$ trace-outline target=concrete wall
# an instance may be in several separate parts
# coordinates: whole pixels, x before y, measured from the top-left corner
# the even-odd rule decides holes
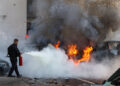
[[[26,16],[27,14],[26,15],[27,10],[26,12],[27,6],[27,1],[25,0],[0,0],[0,32],[3,32],[7,35],[20,38],[24,38],[26,30]]]

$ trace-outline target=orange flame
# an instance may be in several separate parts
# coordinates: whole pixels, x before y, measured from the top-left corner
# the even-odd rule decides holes
[[[28,38],[30,36],[27,34],[26,33],[25,38]]]
[[[73,44],[74,45],[68,45],[68,54],[67,54],[70,60],[71,59],[76,59],[76,56],[78,53],[77,45]]]
[[[88,46],[83,50],[83,53],[82,58],[77,61],[77,63],[84,62],[89,62],[90,60],[90,55],[93,50],[93,48]]]
[[[85,62],[89,62],[90,60],[90,55],[93,50],[93,48],[88,46],[83,50],[83,53],[82,58],[77,60],[76,56],[79,54],[77,47],[77,45],[73,44],[75,45],[69,45],[68,47],[68,51],[67,56],[68,54],[69,59],[73,60],[76,66],[78,63]]]
[[[55,45],[54,43],[54,47],[57,49],[58,49],[60,45],[60,41],[58,41]]]
[[[72,45],[68,45],[68,47],[67,54],[70,60],[74,60],[73,61],[75,64],[76,65],[82,62],[89,62],[90,60],[91,55],[90,57],[90,55],[93,50],[94,49],[90,46],[87,46],[83,51],[83,53],[82,58],[78,59],[77,58],[78,53],[79,55],[79,50],[77,49],[77,45],[75,44],[70,44]],[[54,47],[57,49],[58,49],[60,45],[60,41],[58,41],[55,45],[54,43]]]

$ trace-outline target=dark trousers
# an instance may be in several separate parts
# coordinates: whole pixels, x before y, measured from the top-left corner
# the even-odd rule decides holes
[[[10,59],[12,66],[9,72],[8,76],[12,76],[13,71],[15,70],[17,76],[20,76],[17,65],[17,59]]]

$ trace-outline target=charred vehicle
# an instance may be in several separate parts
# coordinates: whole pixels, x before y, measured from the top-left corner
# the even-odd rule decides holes
[[[98,45],[94,47],[94,46],[89,45],[87,46],[83,49],[79,49],[79,46],[76,44],[71,44],[67,46],[64,46],[64,43],[60,41],[58,41],[55,43],[54,43],[49,40],[45,41],[47,42],[42,42],[38,44],[33,44],[32,47],[34,47],[38,49],[38,50],[42,50],[42,49],[50,44],[54,46],[55,48],[59,48],[59,47],[65,50],[66,54],[68,55],[68,59],[73,59],[71,60],[75,61],[75,63],[85,62],[89,62],[91,60],[91,56],[97,60],[99,62],[105,59],[106,58],[112,59],[117,57],[120,53],[120,41],[107,41],[97,44]]]
[[[98,44],[94,49],[93,54],[96,59],[100,61],[101,60],[105,58],[107,58],[111,59],[119,55],[120,55],[120,41],[105,41],[105,42]]]

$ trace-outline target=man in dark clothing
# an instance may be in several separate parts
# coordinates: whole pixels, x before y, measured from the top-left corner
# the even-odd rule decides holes
[[[9,72],[8,77],[12,77],[12,74],[14,70],[15,70],[15,71],[17,75],[17,77],[21,77],[18,70],[17,63],[17,57],[21,56],[20,55],[20,52],[18,48],[17,47],[18,43],[18,39],[14,39],[14,43],[8,47],[8,55],[9,55],[12,66]]]

